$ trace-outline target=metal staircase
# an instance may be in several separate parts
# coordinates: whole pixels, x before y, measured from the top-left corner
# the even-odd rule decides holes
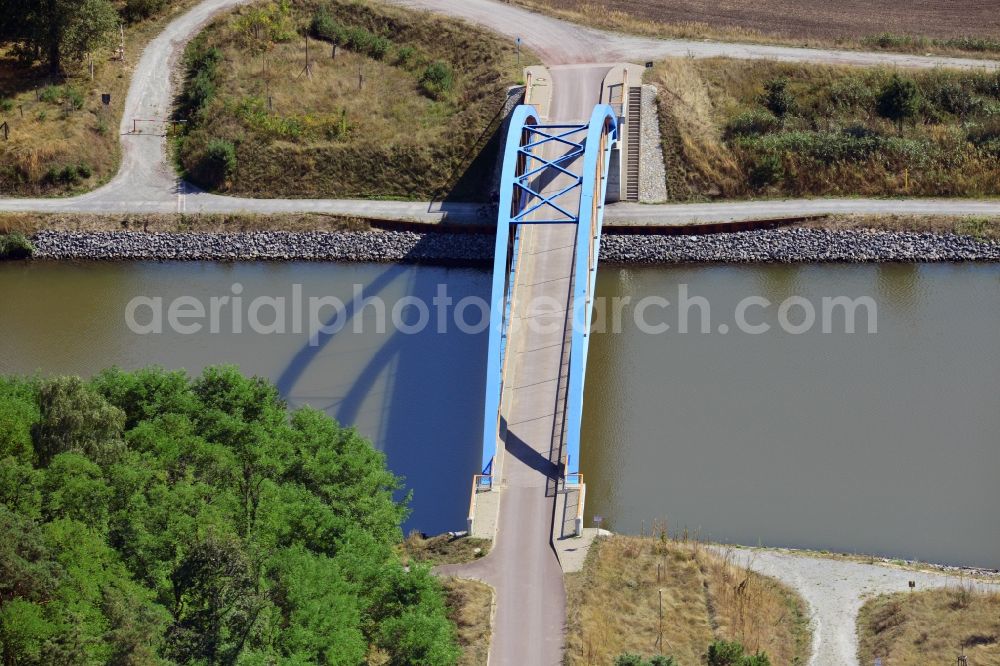
[[[625,200],[635,202],[639,200],[640,139],[641,135],[641,86],[629,87],[627,105],[627,151]]]

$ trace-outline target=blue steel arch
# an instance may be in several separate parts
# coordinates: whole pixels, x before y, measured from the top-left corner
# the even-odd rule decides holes
[[[521,224],[577,224],[572,303],[572,331],[567,392],[567,418],[565,436],[564,479],[578,475],[580,437],[585,373],[593,306],[593,296],[612,149],[618,141],[617,115],[609,105],[597,105],[587,124],[543,124],[535,107],[521,104],[514,111],[509,124],[502,170],[492,286],[482,449],[482,484],[490,485],[497,449],[502,443],[500,414],[511,311],[511,296],[517,264]],[[548,172],[569,177],[570,185],[556,191],[543,193],[532,188],[532,180]],[[540,153],[546,145],[559,154],[546,157]],[[582,167],[573,168],[582,156]]]

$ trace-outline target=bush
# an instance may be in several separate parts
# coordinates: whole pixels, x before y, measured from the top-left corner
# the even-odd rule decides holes
[[[0,99],[0,111],[4,112],[8,112],[12,110],[14,105],[13,100],[5,98]]]
[[[742,644],[736,641],[715,640],[709,646],[705,658],[708,666],[770,666],[770,660],[764,652],[758,652],[752,655],[746,655]]]
[[[778,118],[782,118],[786,115],[794,110],[795,104],[795,99],[787,89],[788,81],[786,77],[778,77],[765,83],[765,93],[762,99],[762,104]]]
[[[420,86],[424,93],[434,99],[442,99],[452,88],[454,83],[454,79],[452,71],[448,65],[440,61],[437,61],[427,66],[420,79]]]
[[[749,170],[748,177],[749,184],[758,190],[780,181],[784,176],[784,167],[781,159],[778,155],[772,154],[764,154],[756,158],[751,165]]]
[[[729,121],[725,129],[726,138],[761,135],[778,130],[781,123],[771,112],[755,109],[740,114]]]
[[[744,648],[740,643],[733,641],[715,640],[709,646],[706,655],[706,661],[709,666],[739,666],[744,656]]]
[[[84,98],[81,92],[75,88],[69,87],[65,88],[64,96],[65,102],[74,109],[78,110],[82,108],[84,104]]]
[[[221,187],[234,172],[237,164],[237,158],[234,144],[230,141],[223,139],[214,139],[209,142],[199,163],[196,175],[197,180],[214,187]]]
[[[86,179],[91,177],[92,171],[88,163],[82,162],[76,167],[78,173],[81,178]]]
[[[39,94],[40,101],[51,103],[57,103],[61,98],[62,93],[59,86],[48,85]]]
[[[417,52],[412,46],[402,46],[397,50],[396,57],[396,64],[401,67],[407,68],[412,64],[416,57]]]
[[[181,98],[178,113],[183,117],[190,117],[207,106],[214,97],[216,92],[216,80],[218,65],[222,59],[222,52],[217,48],[213,47],[207,49],[191,48],[186,54],[186,60],[187,78]]]
[[[342,45],[346,43],[346,28],[335,20],[326,7],[320,7],[313,16],[310,28],[310,32],[314,37],[328,41],[334,44]]]
[[[123,19],[129,23],[134,23],[152,16],[162,11],[166,4],[165,0],[126,0],[125,5],[120,10]]]
[[[869,107],[875,102],[876,94],[871,85],[859,76],[850,76],[833,82],[829,89],[829,97],[831,102],[835,107],[844,108],[862,108]]]
[[[30,240],[21,233],[14,232],[6,235],[0,235],[0,260],[5,259],[26,259],[31,257],[34,252],[34,247]]]
[[[901,128],[903,121],[914,117],[918,112],[920,105],[920,97],[919,90],[913,80],[894,74],[882,90],[877,101],[877,111],[880,116],[895,121]]]

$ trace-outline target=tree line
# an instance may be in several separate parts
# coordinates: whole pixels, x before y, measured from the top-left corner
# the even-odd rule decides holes
[[[453,664],[459,655],[439,584],[425,567],[403,568],[394,547],[400,541],[407,500],[396,501],[402,481],[385,468],[384,457],[353,430],[308,407],[289,412],[270,382],[242,376],[234,367],[216,367],[191,380],[184,372],[107,370],[88,382],[77,378],[0,378],[0,559],[0,661],[4,664],[325,664],[351,666],[369,662],[435,666]]]
[[[44,61],[53,73],[58,73],[79,62],[89,53],[110,45],[120,23],[129,23],[151,16],[164,8],[168,0],[126,0],[122,2],[107,0],[0,0],[0,42],[14,44],[14,53],[25,65]]]

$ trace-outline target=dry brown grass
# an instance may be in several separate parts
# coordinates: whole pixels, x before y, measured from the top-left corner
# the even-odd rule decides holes
[[[1000,21],[994,7],[972,0],[949,4],[933,0],[892,0],[875,4],[861,0],[844,0],[834,5],[820,0],[779,0],[765,3],[742,0],[721,4],[704,0],[601,0],[513,0],[518,4],[537,11],[598,28],[661,38],[704,39],[807,47],[861,49],[883,48],[905,52],[984,57],[995,54]],[[888,42],[872,38],[888,32],[894,37]],[[991,47],[984,52],[983,41]]]
[[[371,2],[295,0],[291,4],[290,25],[304,33],[317,7],[324,4],[342,25],[362,28],[392,40],[393,46],[382,60],[340,48],[333,59],[331,44],[311,39],[311,77],[301,75],[305,65],[305,38],[298,33],[289,41],[249,38],[238,26],[250,8],[241,8],[213,22],[193,44],[192,49],[220,48],[224,59],[217,70],[217,93],[204,112],[195,115],[179,150],[179,161],[195,179],[209,140],[220,137],[236,144],[237,169],[220,190],[254,196],[438,198],[451,193],[463,199],[488,198],[496,145],[489,142],[497,126],[506,88],[520,77],[511,43],[484,29],[457,20]],[[446,61],[454,73],[454,88],[438,100],[423,93],[418,82],[427,62]],[[334,131],[283,133],[266,125],[286,120],[336,129]],[[250,103],[264,112],[268,95],[273,99],[264,121],[240,110]],[[400,60],[399,48],[411,47],[418,54],[405,63]],[[460,177],[479,166],[466,183]],[[533,62],[531,54],[522,54],[522,62]]]
[[[243,213],[225,214],[120,214],[0,213],[0,233],[18,232],[28,234],[43,230],[84,232],[95,231],[203,232],[286,231],[322,231],[365,230],[370,228],[369,221],[360,218],[316,213],[259,215]]]
[[[1000,594],[977,591],[965,584],[952,588],[881,596],[866,603],[860,611],[858,620],[859,658],[862,664],[870,664],[879,656],[886,666],[923,666],[929,664],[955,664],[963,653],[970,666],[1000,666]]]
[[[671,59],[660,63],[646,75],[659,89],[660,120],[669,196],[672,201],[693,201],[720,198],[806,196],[996,196],[1000,191],[1000,137],[993,112],[1000,107],[1000,77],[995,73],[960,73],[941,70],[908,74],[919,90],[919,108],[912,120],[899,126],[877,114],[878,97],[893,75],[893,70],[718,59]],[[764,105],[765,83],[784,80],[793,103],[791,110],[779,120]]]
[[[850,216],[830,216],[825,218],[803,222],[792,226],[800,226],[809,228],[838,229],[872,229],[890,231],[906,231],[961,234],[991,240],[1000,240],[1000,218],[977,217],[863,215],[852,215]]]
[[[43,64],[27,69],[17,64],[6,47],[0,47],[0,99],[10,100],[11,111],[0,111],[0,122],[6,120],[11,128],[9,141],[0,141],[0,195],[15,196],[68,194],[90,189],[108,180],[117,170],[120,158],[118,128],[133,70],[145,45],[171,20],[195,4],[198,0],[171,0],[163,14],[127,27],[125,34],[126,62],[113,61],[111,48],[95,54],[95,78],[91,80],[85,62],[74,68],[64,77],[52,77]],[[81,110],[73,109],[58,101],[48,102],[36,98],[49,85],[67,85],[82,93],[84,102]],[[81,163],[89,167],[91,175],[76,182],[52,181],[46,177],[50,169],[62,170],[66,166],[78,167]],[[111,93],[111,105],[105,111],[100,100],[101,93]]]
[[[658,654],[660,589],[663,603],[663,654],[671,655],[683,666],[701,663],[706,648],[713,639],[738,640],[750,651],[766,651],[774,664],[800,664],[808,660],[810,638],[804,603],[795,593],[774,580],[735,566],[726,555],[720,555],[696,542],[647,537],[614,536],[594,542],[583,572],[567,577],[568,630],[566,663],[608,666],[621,653]]]
[[[456,666],[483,666],[487,665],[492,625],[493,603],[493,589],[487,585],[479,582],[454,578],[446,578],[441,581],[446,595],[446,602],[449,609],[449,618],[455,623],[457,630],[457,641],[462,653]]]
[[[400,546],[401,554],[405,562],[410,560],[434,566],[446,564],[462,564],[485,556],[489,551],[492,544],[491,540],[466,537],[453,538],[446,534],[425,538],[418,532],[411,532]]]

